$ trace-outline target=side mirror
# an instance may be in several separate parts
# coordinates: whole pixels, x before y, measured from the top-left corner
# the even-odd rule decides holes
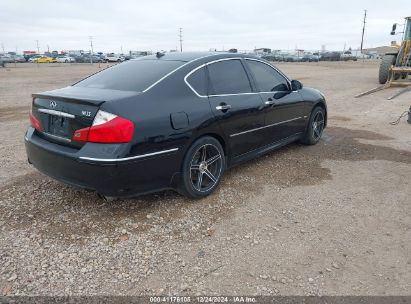
[[[293,80],[292,79],[291,84],[292,91],[297,91],[302,89],[303,88],[303,84],[299,81],[297,80]]]
[[[392,27],[392,30],[390,34],[393,35],[395,35],[397,25],[395,22]]]

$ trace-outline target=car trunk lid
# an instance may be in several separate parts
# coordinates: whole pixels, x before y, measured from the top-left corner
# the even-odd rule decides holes
[[[73,134],[77,130],[91,126],[95,116],[100,107],[104,102],[118,100],[126,98],[136,94],[135,92],[101,89],[78,87],[69,87],[61,89],[35,94],[33,96],[32,114],[39,120],[44,129],[42,132],[38,132],[40,136],[50,141],[79,148],[83,146],[84,142],[72,140]]]

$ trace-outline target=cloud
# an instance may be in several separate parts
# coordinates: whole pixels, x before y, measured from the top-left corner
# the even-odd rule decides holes
[[[37,39],[43,52],[48,46],[53,50],[81,49],[89,50],[89,36],[93,36],[94,51],[115,52],[134,50],[166,50],[175,49],[178,45],[178,28],[183,27],[184,50],[207,50],[211,48],[223,49],[236,48],[249,51],[255,47],[269,47],[275,49],[293,49],[297,46],[304,49],[320,49],[323,44],[329,49],[340,50],[345,46],[359,47],[361,37],[363,10],[368,7],[368,15],[365,42],[366,47],[389,44],[392,38],[389,34],[391,23],[401,22],[404,13],[402,8],[407,6],[409,0],[398,0],[394,8],[390,3],[377,3],[371,0],[355,1],[351,0],[339,1],[309,1],[297,0],[284,2],[263,0],[257,2],[247,1],[226,1],[220,0],[198,1],[180,0],[134,1],[130,0],[114,1],[101,0],[97,1],[58,1],[44,0],[39,2],[26,0],[14,1],[1,0],[0,19],[0,38],[6,50],[35,50]]]

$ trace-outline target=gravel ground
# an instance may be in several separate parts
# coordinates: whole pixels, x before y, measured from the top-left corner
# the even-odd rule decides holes
[[[222,184],[214,194],[199,201],[192,201],[172,192],[166,192],[108,203],[101,200],[93,193],[77,190],[59,183],[39,173],[27,164],[23,141],[31,93],[64,86],[103,67],[87,65],[37,65],[24,64],[0,70],[0,291],[0,295],[150,295],[154,294],[227,295],[410,295],[411,285],[411,185],[411,126],[404,120],[397,126],[388,125],[410,106],[411,94],[403,95],[392,101],[385,100],[396,88],[355,100],[354,95],[376,86],[377,62],[279,64],[280,69],[307,85],[321,89],[327,97],[329,108],[329,125],[320,143],[315,146],[292,145],[226,171]]]

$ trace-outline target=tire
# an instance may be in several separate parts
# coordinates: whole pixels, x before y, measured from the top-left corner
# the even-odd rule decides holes
[[[384,84],[388,81],[390,73],[390,69],[393,64],[395,64],[396,60],[396,55],[384,55],[384,56],[382,59],[379,70],[379,82],[380,84]]]
[[[306,128],[305,134],[303,136],[301,140],[301,142],[307,145],[313,145],[317,143],[320,139],[322,135],[324,129],[325,123],[325,112],[323,108],[319,106],[317,106],[312,110],[308,124]]]
[[[212,137],[206,136],[197,140],[191,145],[186,154],[183,162],[182,171],[182,179],[180,187],[180,193],[190,198],[196,199],[208,196],[210,194],[217,188],[225,169],[225,158],[223,149],[219,141]]]

